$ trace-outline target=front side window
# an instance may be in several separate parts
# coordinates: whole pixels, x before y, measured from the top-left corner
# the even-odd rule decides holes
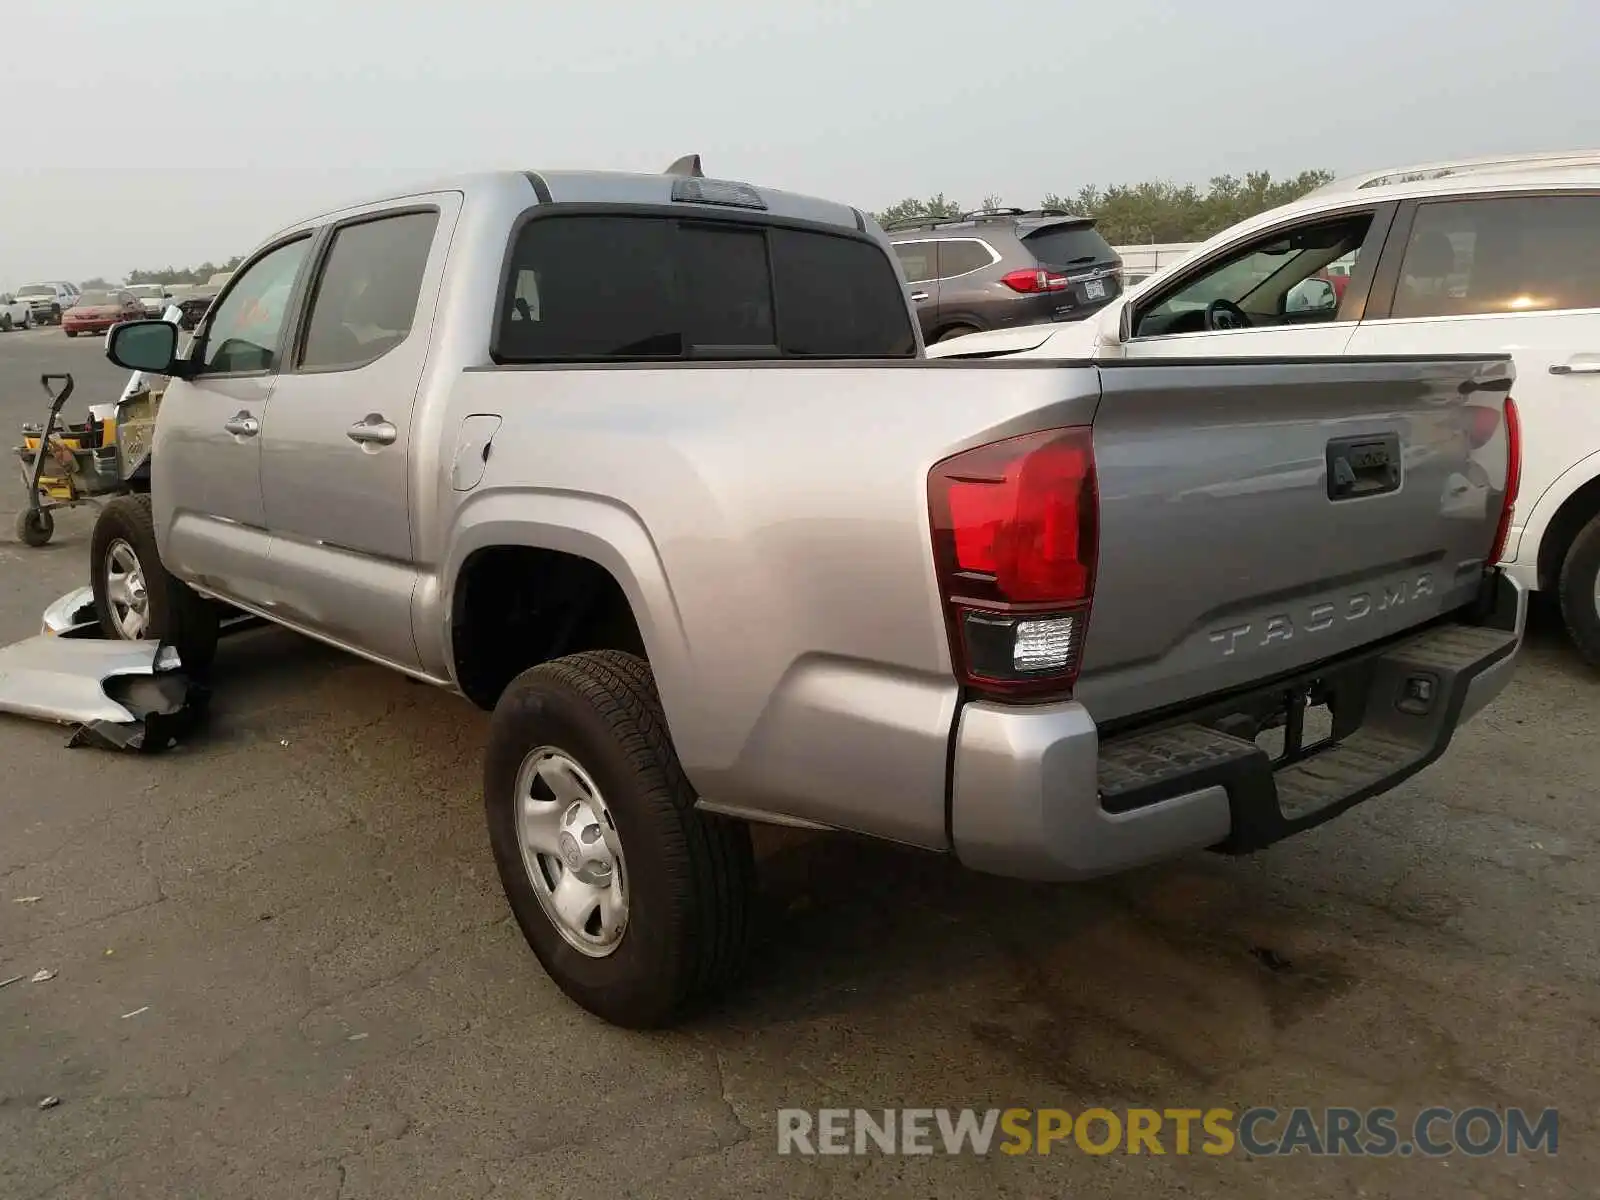
[[[532,219],[517,234],[503,295],[495,357],[501,362],[774,358],[779,357],[903,357],[915,353],[915,338],[899,279],[877,243],[850,237],[753,223],[651,216],[562,214]]]
[[[275,248],[251,265],[214,309],[206,327],[200,365],[207,373],[265,372],[277,367],[276,357],[294,281],[311,243],[308,235]]]
[[[1152,306],[1135,313],[1134,337],[1147,337],[1186,332],[1232,330],[1337,321],[1344,291],[1327,269],[1335,264],[1349,268],[1356,262],[1374,216],[1369,211],[1273,233],[1247,243],[1168,286]]]
[[[1393,319],[1600,308],[1600,195],[1546,195],[1429,202],[1419,205],[1401,264],[1401,275],[1391,310]]]
[[[363,221],[340,228],[335,233],[314,291],[300,366],[309,369],[350,369],[372,363],[405,340],[414,322],[423,279],[439,218],[437,211],[407,213]]]

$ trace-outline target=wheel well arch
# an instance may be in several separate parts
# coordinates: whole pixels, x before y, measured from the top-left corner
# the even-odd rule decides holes
[[[1540,590],[1547,590],[1557,586],[1565,557],[1575,537],[1600,511],[1600,475],[1587,481],[1563,501],[1544,529],[1539,542],[1536,571]]]
[[[590,558],[566,551],[500,543],[473,550],[457,573],[450,602],[450,652],[458,688],[475,706],[491,709],[508,683],[525,669],[564,655],[589,650],[616,649],[648,658],[640,626],[623,586],[607,568]]]

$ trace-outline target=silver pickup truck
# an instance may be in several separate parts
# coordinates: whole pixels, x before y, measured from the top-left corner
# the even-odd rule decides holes
[[[673,1022],[731,978],[749,935],[753,865],[747,821],[842,830],[948,853],[975,869],[1034,880],[1073,880],[1204,849],[1246,853],[1323,821],[1423,769],[1507,682],[1522,635],[1526,599],[1494,564],[1514,497],[1519,454],[1507,356],[1128,363],[928,361],[888,242],[874,221],[848,206],[704,177],[696,162],[661,175],[551,172],[484,174],[327,213],[280,231],[245,259],[183,351],[174,325],[133,321],[112,331],[107,353],[119,366],[169,376],[154,434],[151,492],[109,505],[94,534],[93,578],[109,632],[161,637],[197,670],[211,658],[222,603],[460,693],[492,714],[483,781],[490,840],[509,902],[534,953],[569,997],[613,1023],[648,1027]]]

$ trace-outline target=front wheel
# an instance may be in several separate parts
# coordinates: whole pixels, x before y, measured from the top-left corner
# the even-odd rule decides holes
[[[66,337],[70,338],[74,338],[77,336],[77,332],[72,330],[66,330],[65,333]]]
[[[9,313],[0,313],[0,332],[10,332],[13,328],[13,322]]]
[[[577,1004],[615,1026],[655,1029],[672,1024],[725,986],[742,963],[749,937],[754,871],[750,834],[742,823],[696,811],[696,797],[677,760],[649,665],[638,657],[614,650],[570,655],[526,670],[509,684],[493,712],[483,774],[490,843],[507,899],[527,942],[552,980]]]
[[[163,568],[158,553],[149,494],[120,495],[105,506],[96,520],[91,540],[91,580],[99,623],[106,637],[123,640],[155,640],[176,648],[181,664],[193,673],[205,672],[214,657],[218,635],[219,619],[216,607]]]

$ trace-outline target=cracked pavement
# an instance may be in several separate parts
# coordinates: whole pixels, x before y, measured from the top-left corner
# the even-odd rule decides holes
[[[721,1008],[670,1034],[610,1030],[569,1004],[543,976],[507,914],[483,836],[478,781],[485,718],[458,700],[273,629],[240,634],[224,643],[210,728],[173,754],[146,758],[64,748],[64,730],[0,716],[0,978],[25,977],[0,991],[0,1197],[257,1198],[698,1196],[897,1197],[1330,1197],[1592,1196],[1599,1092],[1600,950],[1595,936],[1600,862],[1598,677],[1582,668],[1543,614],[1512,690],[1462,733],[1444,760],[1391,795],[1247,861],[1202,856],[1083,887],[1037,887],[966,874],[935,858],[838,839],[762,834],[763,940],[748,980]],[[1016,1159],[780,1158],[774,1112],[784,1106],[1396,1106],[1480,1104],[1562,1109],[1560,1153],[1553,1159],[1303,1159],[1056,1155]],[[82,581],[92,513],[64,514],[55,543],[38,551],[0,540],[0,642],[33,634],[43,604]],[[48,331],[0,337],[0,421],[9,430],[38,411],[36,374],[46,367],[80,372],[80,397],[121,383],[97,349]],[[19,497],[0,492],[5,530]]]

